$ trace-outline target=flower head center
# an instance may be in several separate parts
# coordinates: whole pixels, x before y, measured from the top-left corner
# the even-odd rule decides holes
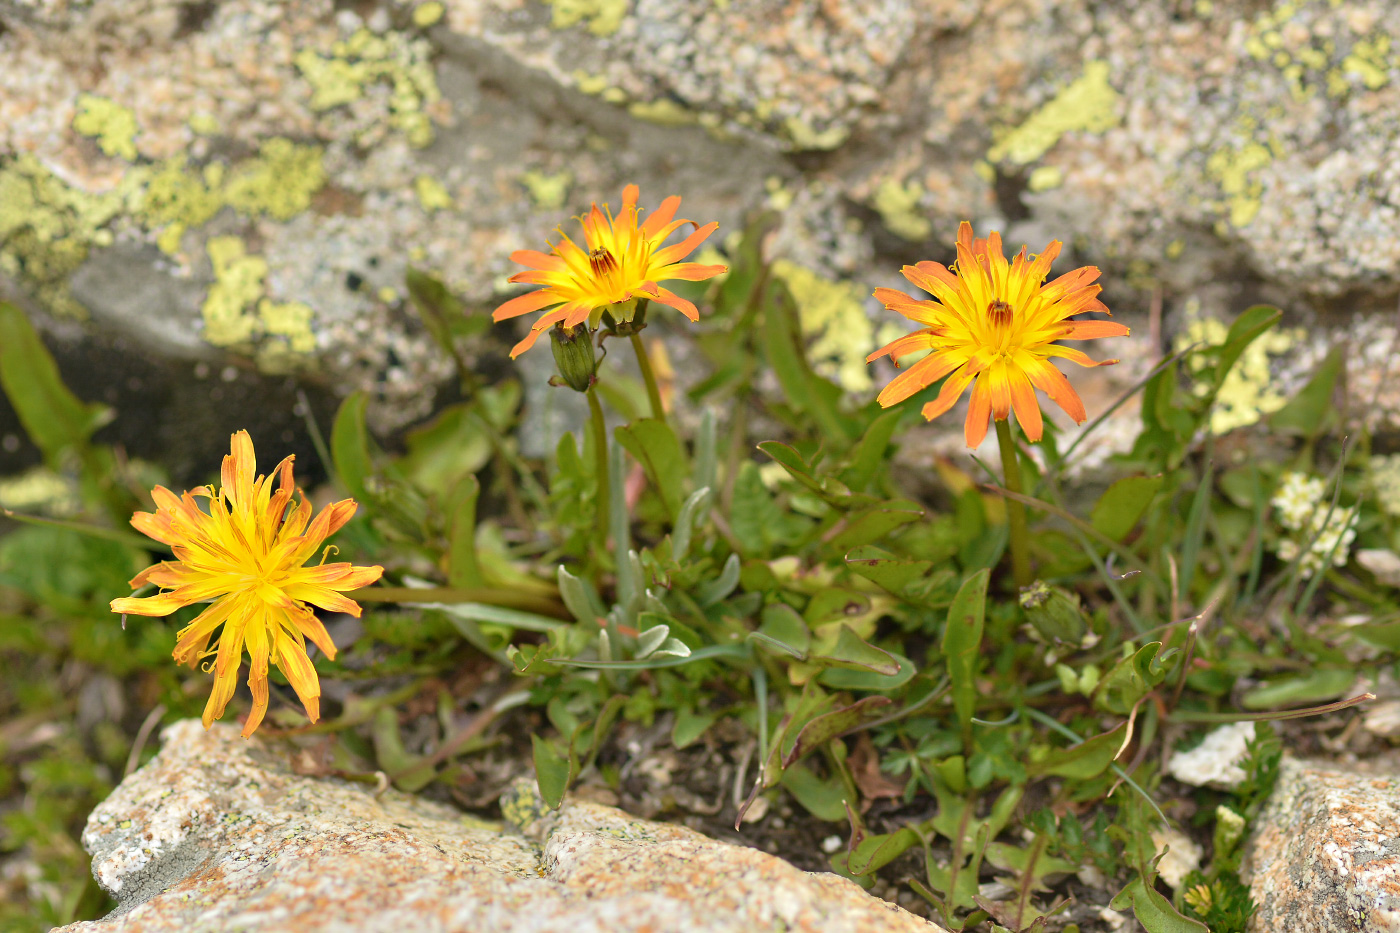
[[[620,267],[616,258],[609,249],[600,246],[592,250],[588,256],[590,267],[595,278],[612,286],[615,278],[620,271]]]
[[[1011,323],[1014,314],[1012,306],[1003,300],[997,299],[988,304],[987,311],[989,321],[995,329],[1000,330],[1007,328]]]

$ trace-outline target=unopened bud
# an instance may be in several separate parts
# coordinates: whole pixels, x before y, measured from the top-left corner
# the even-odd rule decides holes
[[[551,346],[558,370],[563,382],[576,391],[587,392],[596,379],[596,360],[591,334],[586,327],[566,328],[560,325],[551,330]]]
[[[1038,580],[1020,590],[1020,604],[1033,628],[1050,643],[1068,644],[1077,647],[1081,644],[1088,629],[1088,623],[1080,604],[1078,595]]]

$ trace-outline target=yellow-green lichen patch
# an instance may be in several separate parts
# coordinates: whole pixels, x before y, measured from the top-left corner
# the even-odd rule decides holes
[[[811,270],[787,260],[778,260],[773,265],[773,274],[786,284],[798,307],[801,329],[805,337],[812,339],[809,354],[817,371],[832,378],[849,391],[864,391],[872,386],[864,356],[873,348],[873,326],[864,308],[864,298],[868,290],[859,284],[828,279]]]
[[[879,213],[884,224],[890,231],[903,238],[913,241],[924,241],[931,234],[932,224],[919,210],[919,203],[925,193],[922,185],[914,180],[904,185],[893,179],[886,179],[877,187],[872,203],[875,210]]]
[[[1230,223],[1236,227],[1245,226],[1253,220],[1261,207],[1262,184],[1249,177],[1251,173],[1267,166],[1273,161],[1273,155],[1267,147],[1255,141],[1238,148],[1226,147],[1217,150],[1208,157],[1206,164],[1207,175],[1219,184],[1226,197]]]
[[[628,112],[635,118],[665,126],[676,126],[692,124],[698,121],[699,115],[667,97],[651,102],[635,102],[628,106]]]
[[[415,8],[412,14],[412,20],[414,25],[419,28],[425,28],[435,24],[443,18],[445,11],[444,4],[435,0],[421,4]]]
[[[569,189],[573,182],[573,177],[570,171],[564,170],[554,174],[546,174],[532,170],[524,173],[521,178],[521,183],[525,188],[537,209],[545,211],[556,211],[564,206]]]
[[[584,93],[591,95],[600,95],[608,88],[608,78],[605,74],[592,75],[578,68],[572,75],[576,87]]]
[[[323,151],[319,146],[297,144],[285,138],[275,137],[261,144],[258,156],[237,165],[231,172],[224,193],[226,202],[241,213],[251,217],[266,215],[278,220],[288,220],[307,209],[314,194],[324,186],[327,176],[323,163]]]
[[[584,22],[589,32],[600,37],[609,36],[617,31],[628,11],[629,0],[543,0],[552,7],[551,27],[562,30]]]
[[[393,86],[389,101],[388,124],[404,133],[410,144],[420,148],[432,142],[434,135],[432,124],[424,108],[437,102],[441,96],[430,60],[431,49],[426,41],[391,32],[381,36],[362,28],[345,40],[334,43],[328,55],[304,48],[294,57],[294,63],[312,87],[311,109],[320,112],[360,100],[369,85],[383,81]]]
[[[305,354],[315,350],[317,345],[316,338],[310,326],[314,313],[312,308],[302,302],[275,302],[264,297],[258,304],[258,317],[266,333],[286,338],[287,345],[294,353]]]
[[[797,149],[802,150],[821,151],[832,150],[843,144],[849,135],[849,131],[846,127],[838,125],[830,127],[823,131],[818,131],[805,121],[796,116],[789,116],[783,124],[789,138]]]
[[[1282,408],[1287,400],[1273,384],[1269,358],[1286,352],[1306,336],[1302,329],[1274,329],[1252,342],[1229,372],[1217,395],[1210,417],[1210,430],[1217,436],[1256,423],[1264,416]],[[1229,328],[1220,320],[1199,317],[1199,304],[1193,300],[1187,304],[1188,327],[1175,339],[1176,350],[1180,350],[1197,343],[1207,346],[1224,344]],[[1194,376],[1203,377],[1213,370],[1214,362],[1197,352],[1188,357],[1188,371]],[[1197,395],[1206,395],[1211,387],[1208,380],[1200,377],[1193,388]]]
[[[134,112],[129,108],[122,106],[107,98],[90,94],[81,94],[77,100],[78,112],[73,121],[73,129],[82,135],[94,138],[98,146],[105,154],[133,161],[138,157],[134,141],[138,128]]]
[[[81,318],[87,313],[69,294],[66,278],[87,259],[91,247],[111,244],[112,234],[105,226],[126,209],[129,202],[139,193],[140,170],[127,171],[115,190],[94,194],[70,185],[51,173],[35,156],[24,154],[0,168],[0,272],[26,281],[36,297],[54,313]]]
[[[157,166],[151,175],[134,213],[143,220],[149,230],[164,226],[157,240],[157,244],[166,254],[174,255],[178,250],[180,240],[185,230],[207,223],[225,204],[221,189],[224,173],[222,164],[212,163],[199,172],[188,169],[185,156],[178,155]]]
[[[1044,165],[1036,168],[1031,172],[1027,180],[1027,189],[1034,194],[1056,188],[1063,184],[1064,176],[1063,171],[1060,167]]]
[[[420,205],[425,211],[430,213],[455,207],[455,203],[451,195],[443,184],[435,178],[426,174],[421,174],[414,179],[414,191]]]
[[[216,280],[211,286],[201,310],[205,326],[203,336],[211,344],[222,347],[246,345],[259,333],[263,324],[253,311],[263,293],[263,281],[267,273],[267,262],[261,257],[247,255],[243,240],[232,235],[210,238],[206,246]]]
[[[1092,60],[1085,63],[1082,75],[1066,86],[1050,101],[1037,110],[1029,119],[1018,127],[1008,130],[989,151],[987,158],[992,163],[1007,161],[1017,164],[1027,164],[1040,158],[1054,146],[1066,133],[1078,131],[1100,134],[1117,125],[1121,120],[1118,110],[1120,95],[1109,83],[1110,66],[1106,61]]]
[[[1344,75],[1359,77],[1367,88],[1373,90],[1379,89],[1389,83],[1392,63],[1391,54],[1391,38],[1387,35],[1382,34],[1366,39],[1358,40],[1353,46],[1350,53],[1340,64]]]

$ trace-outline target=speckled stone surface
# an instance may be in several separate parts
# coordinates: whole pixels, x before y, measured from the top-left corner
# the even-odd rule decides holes
[[[1331,766],[1285,758],[1277,785],[1250,841],[1243,872],[1258,908],[1249,926],[1250,933],[1341,933],[1347,931],[1390,933],[1400,930],[1400,776],[1339,771]]]
[[[686,828],[635,819],[613,808],[570,800],[561,811],[526,824],[530,835],[390,790],[376,797],[373,785],[304,776],[297,750],[283,743],[239,739],[233,727],[217,725],[209,733],[191,719],[166,728],[160,755],[125,781],[91,816],[82,842],[93,855],[94,876],[120,903],[111,917],[61,928],[67,933],[129,933],[286,930],[355,933],[418,931],[608,933],[738,933],[774,929],[828,933],[935,933],[942,929],[872,896],[836,875],[807,873],[761,851],[714,841]]]
[[[889,319],[868,296],[874,285],[900,285],[898,265],[916,258],[948,259],[956,223],[965,217],[1036,249],[1053,237],[1071,244],[1061,261],[1102,265],[1111,308],[1143,311],[1158,284],[1170,322],[1192,309],[1226,320],[1254,301],[1276,301],[1292,314],[1391,310],[1400,276],[1400,122],[1400,7],[1385,0],[1299,0],[1284,4],[1061,0],[381,0],[347,5],[328,1],[0,0],[0,58],[7,66],[0,124],[0,284],[40,313],[89,314],[94,324],[176,358],[244,358],[269,371],[317,371],[334,391],[373,390],[372,423],[393,428],[425,414],[450,370],[404,300],[403,273],[411,265],[440,275],[478,309],[504,298],[511,250],[532,246],[592,200],[616,200],[623,183],[640,182],[645,202],[679,191],[686,215],[721,221],[721,240],[755,206],[781,213],[771,254],[859,297],[803,317],[813,340],[844,349],[832,370],[853,375]],[[1395,336],[1389,325],[1367,345],[1379,356]],[[1378,384],[1379,411],[1398,391]],[[874,390],[856,375],[851,390]]]

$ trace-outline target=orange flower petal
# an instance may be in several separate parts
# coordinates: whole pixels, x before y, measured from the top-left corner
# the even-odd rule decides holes
[[[551,290],[536,290],[515,297],[505,302],[493,311],[493,321],[499,322],[511,318],[530,313],[555,304],[559,304],[563,300]]]
[[[880,393],[877,400],[882,407],[890,407],[912,396],[967,363],[966,357],[954,351],[948,352],[935,352],[916,363],[889,383]]]
[[[1127,326],[1111,321],[1093,320],[1067,321],[1063,326],[1063,332],[1059,339],[1070,340],[1083,340],[1110,337],[1130,336],[1130,330]]]
[[[669,265],[687,256],[705,240],[718,229],[719,223],[711,222],[693,232],[680,243],[659,250],[653,254],[653,263],[663,265]]]

